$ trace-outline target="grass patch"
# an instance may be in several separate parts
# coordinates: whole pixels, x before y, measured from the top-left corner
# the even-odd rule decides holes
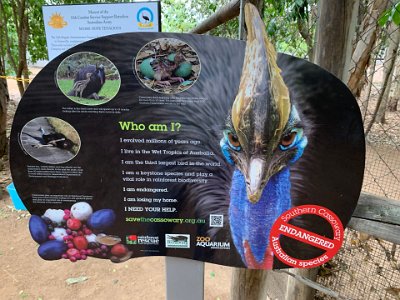
[[[66,96],[71,100],[79,104],[92,106],[99,105],[103,104],[109,101],[117,94],[121,84],[121,80],[106,80],[99,93],[97,94],[101,97],[105,97],[103,99],[99,100],[82,98],[73,96]],[[74,80],[70,79],[58,79],[58,85],[62,92],[66,95],[72,90],[74,84]]]
[[[64,121],[60,119],[51,117],[47,117],[49,124],[53,127],[55,131],[62,134],[69,139],[75,144],[71,150],[74,154],[77,154],[79,150],[81,144],[79,135],[74,128]]]

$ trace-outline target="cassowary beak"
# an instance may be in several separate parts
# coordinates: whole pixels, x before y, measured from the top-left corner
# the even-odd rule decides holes
[[[254,158],[250,160],[249,171],[249,181],[247,184],[247,190],[248,198],[251,202],[255,203],[260,199],[262,191],[262,181],[264,177],[265,167],[265,160],[264,160],[260,158]]]
[[[247,40],[243,68],[238,93],[233,104],[231,113],[232,123],[246,158],[239,167],[246,178],[247,190],[249,200],[255,203],[260,199],[262,192],[268,181],[270,176],[269,166],[273,151],[278,147],[285,127],[288,121],[290,113],[290,106],[289,93],[280,73],[281,71],[277,64],[277,53],[267,37],[264,24],[255,6],[251,4],[245,4],[245,17],[247,29]]]

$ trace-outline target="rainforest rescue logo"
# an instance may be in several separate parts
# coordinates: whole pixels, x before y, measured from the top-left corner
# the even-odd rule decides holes
[[[48,23],[48,25],[55,29],[61,29],[68,25],[69,24],[65,21],[63,16],[59,13],[55,13],[53,14],[52,14]]]
[[[147,7],[142,7],[138,12],[136,18],[137,18],[138,26],[139,28],[146,29],[152,29],[154,26],[154,15],[152,11],[152,10]]]
[[[158,236],[140,235],[128,235],[130,236],[126,236],[126,244],[133,245],[159,245],[159,238]]]
[[[210,237],[198,236],[196,238],[196,247],[200,247],[207,248],[216,249],[229,250],[230,248],[230,242],[221,242],[211,241],[211,239]]]

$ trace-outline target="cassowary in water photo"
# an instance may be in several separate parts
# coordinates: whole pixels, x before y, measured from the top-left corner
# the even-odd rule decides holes
[[[37,148],[46,147],[55,147],[66,150],[71,150],[74,145],[74,143],[64,135],[65,134],[55,132],[53,133],[46,133],[42,127],[40,127],[39,131],[41,132],[42,142],[43,143],[39,144],[32,145]]]
[[[247,4],[245,12],[248,37],[246,48],[244,65],[238,93],[233,105],[227,128],[224,132],[224,136],[220,143],[222,151],[226,159],[230,164],[235,166],[230,193],[230,206],[229,211],[231,231],[234,243],[245,265],[250,268],[272,269],[273,259],[272,251],[268,244],[270,229],[274,222],[280,215],[291,207],[290,185],[290,168],[301,156],[307,145],[307,138],[304,134],[302,122],[295,106],[290,103],[289,92],[281,76],[279,68],[276,63],[277,55],[272,45],[268,40],[263,23],[255,7]],[[265,88],[265,82],[269,82],[269,89]]]

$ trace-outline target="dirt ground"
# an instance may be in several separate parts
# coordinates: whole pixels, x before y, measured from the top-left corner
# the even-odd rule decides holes
[[[38,247],[30,236],[28,228],[29,214],[25,211],[18,211],[14,209],[10,198],[5,188],[11,181],[8,166],[8,162],[3,160],[0,164],[0,188],[0,243],[0,299],[33,299],[37,300],[80,299],[166,299],[165,257],[136,258],[124,263],[115,264],[110,261],[92,258],[74,263],[64,260],[50,262],[41,259],[36,252]],[[205,299],[229,299],[231,272],[232,268],[211,264],[205,264],[204,286]],[[9,106],[12,115],[19,99],[19,93],[15,81],[8,80],[10,95],[12,101]],[[68,280],[75,278],[82,281],[72,284],[68,284]],[[40,69],[33,69],[34,76]]]

